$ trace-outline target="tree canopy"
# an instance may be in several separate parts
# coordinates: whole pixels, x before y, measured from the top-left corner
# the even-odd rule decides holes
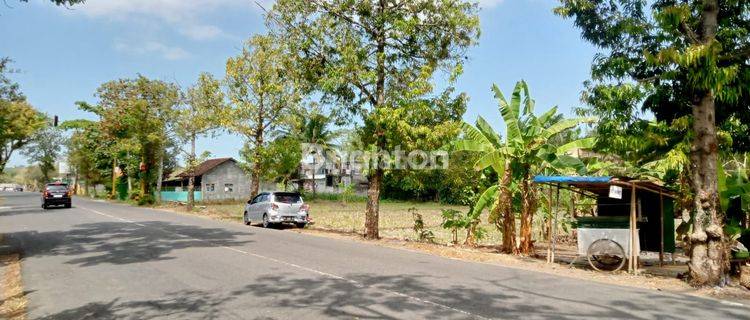
[[[343,0],[325,1],[279,0],[268,14],[268,18],[289,45],[297,70],[302,70],[310,89],[320,93],[322,102],[349,111],[348,115],[360,118],[365,126],[360,138],[366,145],[382,149],[387,147],[387,124],[399,113],[398,109],[411,106],[411,102],[422,98],[433,91],[432,79],[436,72],[444,71],[452,82],[461,73],[466,50],[477,42],[479,31],[478,6],[474,3],[457,0],[432,1],[428,0],[406,0],[384,1],[362,0],[353,1]],[[369,175],[370,184],[365,225],[365,237],[378,238],[378,205],[384,169],[376,168]]]

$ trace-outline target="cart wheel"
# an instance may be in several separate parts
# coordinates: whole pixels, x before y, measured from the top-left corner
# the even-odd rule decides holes
[[[615,271],[619,270],[624,266],[626,259],[626,255],[624,250],[621,245],[614,241],[609,239],[600,239],[593,242],[589,247],[587,251],[588,262],[595,270],[602,271]]]

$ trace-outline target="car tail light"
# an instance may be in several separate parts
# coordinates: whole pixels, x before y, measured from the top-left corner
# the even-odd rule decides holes
[[[271,209],[274,210],[278,210],[279,208],[279,206],[278,205],[274,203],[274,204],[271,205]]]
[[[309,207],[310,208],[308,204],[303,204],[301,207],[301,211],[309,211]]]
[[[44,196],[46,197],[50,197],[52,196],[50,192],[47,190],[46,192],[45,190]]]

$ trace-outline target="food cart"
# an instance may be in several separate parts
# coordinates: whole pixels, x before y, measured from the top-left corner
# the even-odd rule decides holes
[[[604,176],[590,177],[554,176],[537,176],[533,179],[536,184],[545,185],[558,192],[558,200],[560,189],[568,191],[596,200],[594,216],[577,218],[575,224],[578,233],[577,246],[577,257],[585,256],[593,269],[612,271],[622,269],[627,261],[629,271],[637,272],[641,250],[659,252],[660,265],[664,260],[664,252],[675,253],[674,202],[675,195],[659,183],[648,180],[639,180],[626,177],[614,177]],[[554,258],[554,238],[552,236],[551,253]]]

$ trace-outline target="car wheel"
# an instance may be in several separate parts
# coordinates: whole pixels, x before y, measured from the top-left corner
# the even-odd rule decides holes
[[[248,219],[248,215],[247,212],[244,212],[243,217],[243,221],[245,225],[250,225],[251,223],[252,222]]]
[[[71,205],[73,204],[69,203],[65,205],[65,208],[70,208],[73,206]]]
[[[267,214],[264,214],[262,220],[262,224],[263,228],[269,228],[271,225]]]
[[[49,208],[48,207],[46,204],[42,204],[42,208],[45,209]]]
[[[297,228],[304,228],[306,225],[306,223],[296,223]]]

